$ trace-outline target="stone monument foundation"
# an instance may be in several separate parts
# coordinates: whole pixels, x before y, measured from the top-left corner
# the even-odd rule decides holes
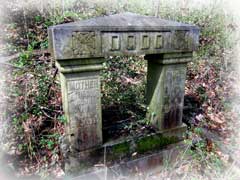
[[[107,164],[124,160],[137,158],[149,152],[153,152],[166,146],[166,145],[175,143],[181,140],[187,127],[182,122],[184,92],[187,63],[191,61],[193,52],[197,49],[199,33],[199,28],[195,26],[161,19],[155,17],[143,16],[131,13],[123,13],[114,15],[99,17],[82,21],[54,26],[49,28],[49,39],[50,49],[60,73],[61,86],[64,112],[67,119],[65,127],[65,134],[61,141],[61,150],[64,157],[65,167],[65,171],[71,173],[76,173],[96,164],[102,163]],[[148,63],[146,98],[148,109],[146,117],[157,130],[157,132],[144,135],[138,135],[107,142],[103,141],[103,133],[100,84],[100,72],[103,68],[103,64],[106,56],[131,56],[135,55],[145,55],[145,59]],[[133,152],[138,155],[132,156]]]

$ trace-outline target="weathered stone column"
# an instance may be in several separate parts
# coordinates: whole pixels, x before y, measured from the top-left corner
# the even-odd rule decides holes
[[[184,92],[186,73],[186,68],[187,62],[191,61],[192,53],[180,53],[178,54],[175,53],[171,54],[147,55],[145,58],[148,62],[147,87],[147,93],[146,98],[148,109],[147,117],[153,125],[154,125],[160,130],[165,130],[167,129],[181,127],[182,125],[183,102],[184,98]]]
[[[57,63],[58,68],[60,71],[61,86],[62,88],[63,106],[66,118],[68,119],[66,126],[66,135],[68,138],[72,149],[80,151],[95,147],[102,144],[102,124],[101,105],[100,82],[100,78],[99,73],[102,68],[102,64],[93,64],[66,67],[62,67]],[[87,61],[91,62],[91,58]]]
[[[80,152],[90,149],[102,146],[102,120],[101,103],[100,82],[100,78],[99,74],[103,67],[102,63],[104,59],[100,58],[95,58],[91,59],[83,59],[84,64],[81,64],[69,66],[64,66],[64,63],[60,64],[62,61],[55,62],[60,72],[60,77],[62,94],[63,102],[63,107],[67,121],[65,125],[65,134],[64,138],[61,143],[61,150],[64,156],[65,160],[65,169],[68,173],[72,170],[75,171],[80,168],[81,163]],[[70,63],[74,65],[74,62]],[[70,59],[68,63],[71,61]]]

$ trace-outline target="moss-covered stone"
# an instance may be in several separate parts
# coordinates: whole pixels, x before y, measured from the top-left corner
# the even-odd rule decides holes
[[[91,166],[92,168],[92,165],[90,161],[84,161],[82,160],[78,157],[69,157],[69,158],[66,162],[65,160],[64,168],[67,175],[78,175],[79,172],[83,172],[90,168]]]
[[[113,156],[123,156],[127,154],[129,154],[130,148],[130,143],[128,142],[123,142],[125,143],[118,144],[113,147],[111,152]]]
[[[161,135],[159,136],[148,136],[141,139],[136,143],[137,145],[137,152],[142,153],[152,150],[158,149],[170,144],[177,142],[178,140],[177,138],[173,136],[171,137],[165,137]]]

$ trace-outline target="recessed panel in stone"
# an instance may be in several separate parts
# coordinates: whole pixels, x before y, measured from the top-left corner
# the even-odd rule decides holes
[[[112,36],[111,39],[111,50],[114,51],[120,50],[120,37],[116,35],[117,36]]]
[[[188,49],[189,42],[188,41],[189,39],[187,35],[188,35],[188,31],[178,30],[176,30],[173,34],[172,39],[172,43],[173,47],[171,47],[177,50],[184,50]]]
[[[141,40],[141,49],[145,50],[150,48],[150,39],[149,35],[142,35]]]
[[[161,34],[157,34],[155,37],[155,48],[158,49],[162,49],[164,44],[163,39],[163,35]]]
[[[90,56],[94,54],[96,50],[96,36],[94,32],[73,32],[72,37],[72,46],[73,56]]]
[[[67,85],[68,93],[67,92],[68,100],[68,108],[70,120],[69,125],[70,125],[69,129],[71,134],[70,138],[72,143],[74,144],[74,148],[81,150],[87,149],[95,146],[101,144],[102,136],[97,129],[101,128],[101,117],[99,117],[99,108],[98,106],[100,98],[100,90],[99,92],[100,87],[99,78],[95,78],[70,80],[67,81]]]
[[[128,36],[127,39],[127,49],[130,50],[135,50],[136,48],[136,37],[134,36]]]

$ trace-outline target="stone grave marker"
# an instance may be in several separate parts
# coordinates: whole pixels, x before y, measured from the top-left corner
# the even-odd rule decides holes
[[[184,91],[187,63],[191,61],[193,51],[197,50],[199,34],[199,28],[193,25],[185,24],[161,19],[156,17],[146,16],[130,13],[123,13],[114,15],[99,17],[87,20],[53,26],[48,29],[51,54],[56,61],[56,65],[60,73],[61,86],[63,102],[63,106],[67,122],[65,126],[65,137],[62,143],[62,150],[66,159],[65,164],[65,169],[73,169],[81,166],[80,161],[83,156],[92,156],[90,152],[93,150],[100,149],[107,146],[103,143],[102,128],[101,98],[100,87],[100,72],[103,68],[104,57],[109,56],[121,56],[144,55],[148,63],[146,100],[149,108],[146,116],[154,126],[158,128],[160,135],[181,137],[186,128],[182,121]],[[135,150],[137,150],[138,143],[134,143],[137,144]]]

